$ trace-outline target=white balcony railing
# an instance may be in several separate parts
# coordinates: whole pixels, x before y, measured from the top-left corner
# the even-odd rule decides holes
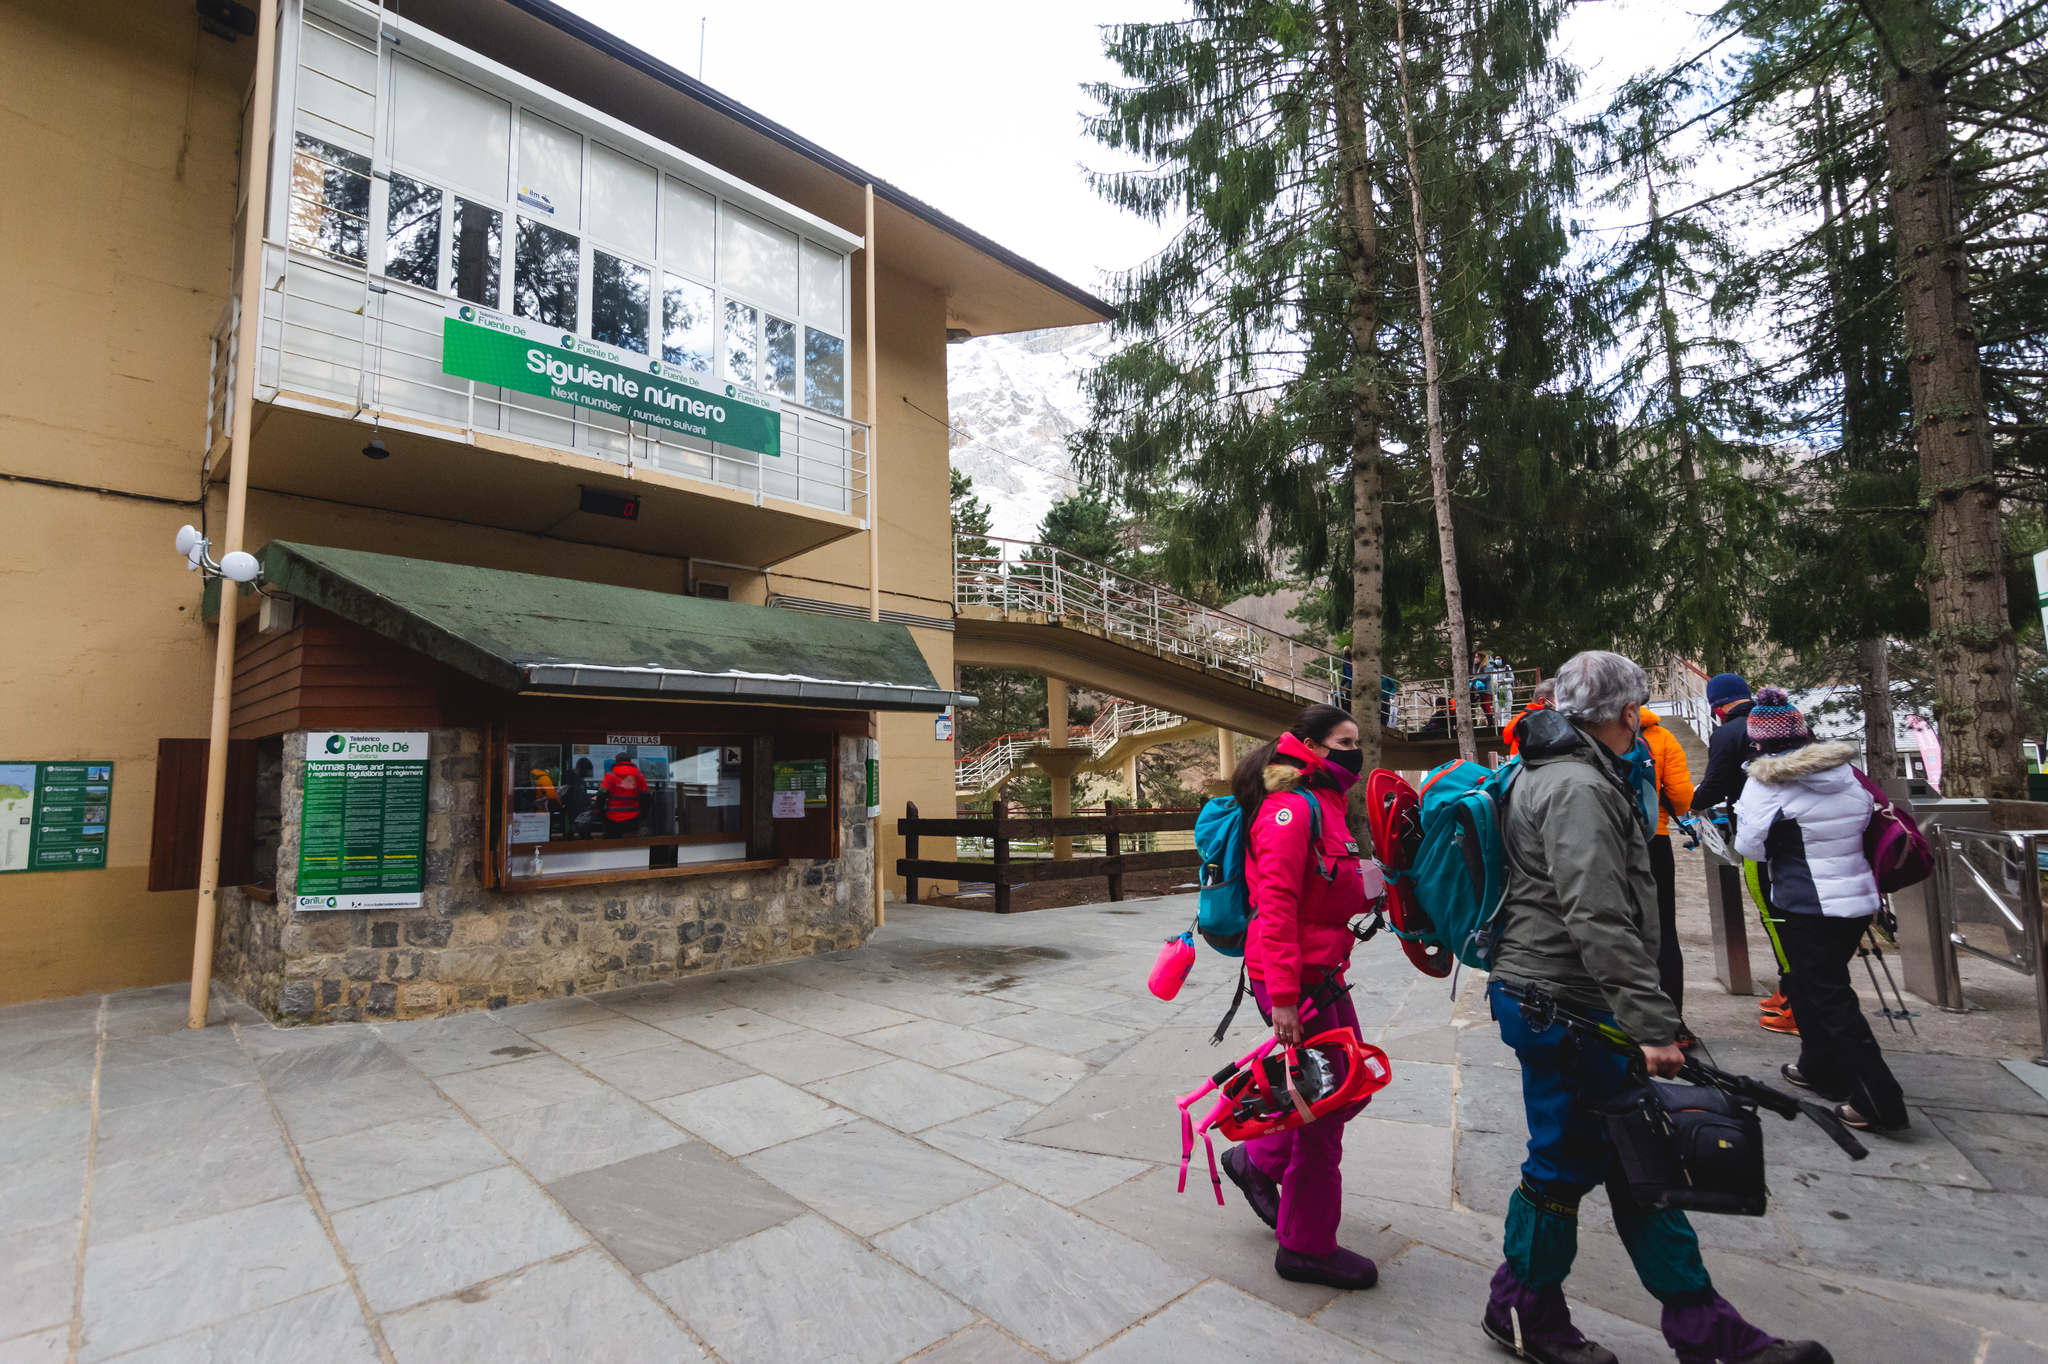
[[[771,500],[867,519],[868,425],[786,402],[782,411],[782,454],[770,457],[446,374],[442,369],[442,323],[447,300],[440,295],[270,242],[266,250],[257,398],[470,443],[481,434],[592,456],[629,470],[655,470],[753,494],[756,505]],[[224,434],[231,405],[232,350],[237,332],[232,304],[215,332],[207,427],[209,451]]]

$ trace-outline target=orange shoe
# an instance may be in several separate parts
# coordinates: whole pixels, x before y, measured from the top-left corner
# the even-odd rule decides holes
[[[1790,1035],[1798,1035],[1798,1030],[1790,1004],[1783,992],[1779,991],[1759,1003],[1759,1026],[1765,1030]]]

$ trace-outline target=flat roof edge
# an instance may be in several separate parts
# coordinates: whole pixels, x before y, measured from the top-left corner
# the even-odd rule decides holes
[[[1117,315],[1113,305],[1012,251],[943,212],[680,71],[589,20],[547,0],[505,0],[511,6],[588,45],[857,184],[873,184],[877,197],[919,218],[1030,279],[1111,321]]]

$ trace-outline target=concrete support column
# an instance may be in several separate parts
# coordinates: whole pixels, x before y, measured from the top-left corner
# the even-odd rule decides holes
[[[1141,754],[1135,750],[1127,756],[1125,763],[1124,779],[1128,797],[1134,807],[1141,805],[1139,786],[1139,762]]]
[[[1236,734],[1232,731],[1218,727],[1217,732],[1217,777],[1207,784],[1207,793],[1212,796],[1230,794],[1230,784],[1236,761]]]
[[[1047,682],[1048,724],[1048,748],[1063,750],[1069,747],[1070,714],[1068,686],[1063,680],[1048,677]],[[1054,818],[1066,817],[1072,814],[1072,766],[1061,757],[1040,765],[1050,774],[1051,812]],[[1066,836],[1056,836],[1053,841],[1054,860],[1071,860],[1073,854],[1072,839]]]

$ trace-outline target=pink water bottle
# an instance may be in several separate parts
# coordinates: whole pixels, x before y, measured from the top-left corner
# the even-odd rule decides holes
[[[1151,992],[1161,1000],[1172,1000],[1177,994],[1193,966],[1196,956],[1190,933],[1185,932],[1166,940],[1149,975],[1148,986]]]

